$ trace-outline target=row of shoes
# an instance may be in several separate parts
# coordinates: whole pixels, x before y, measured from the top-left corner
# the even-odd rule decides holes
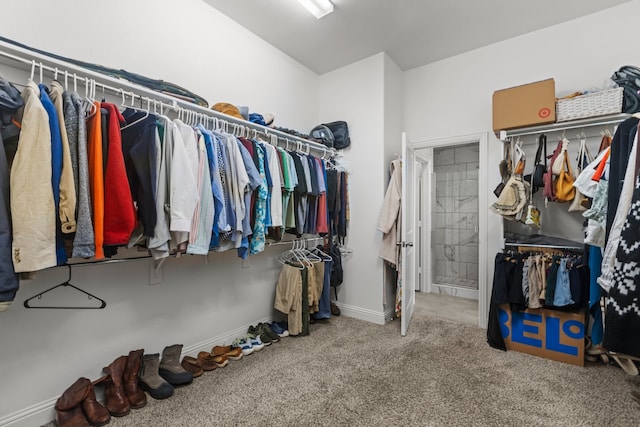
[[[110,422],[111,416],[120,417],[128,415],[130,410],[144,407],[147,403],[146,390],[153,399],[166,399],[173,395],[175,386],[187,385],[206,371],[210,371],[227,366],[230,360],[239,360],[244,356],[273,343],[288,335],[286,322],[275,322],[270,324],[263,323],[249,327],[247,335],[234,341],[232,346],[214,346],[211,352],[201,351],[197,357],[185,356],[180,360],[183,345],[177,344],[165,347],[161,358],[159,353],[145,355],[143,349],[134,350],[117,358],[109,365],[103,368],[104,375],[95,381],[82,377],[75,381],[57,400],[55,406],[58,427],[77,427],[102,426]],[[97,401],[95,387],[104,387],[104,405]]]

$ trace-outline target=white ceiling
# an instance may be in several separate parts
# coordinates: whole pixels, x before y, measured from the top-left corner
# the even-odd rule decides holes
[[[615,6],[630,0],[393,0],[332,0],[335,6],[334,12],[318,21],[295,0],[203,0],[213,7],[317,73],[322,74],[383,51],[387,53],[403,71],[497,42]],[[611,23],[604,23],[597,31],[610,31]]]

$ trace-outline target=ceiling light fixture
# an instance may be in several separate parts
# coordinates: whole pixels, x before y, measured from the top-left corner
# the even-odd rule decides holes
[[[319,19],[334,11],[334,7],[330,0],[298,0],[298,2],[304,6],[308,11],[318,19]]]

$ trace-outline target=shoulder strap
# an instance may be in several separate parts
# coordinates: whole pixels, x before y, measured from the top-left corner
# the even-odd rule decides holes
[[[547,152],[546,147],[546,135],[542,134],[540,134],[538,138],[538,147],[536,152],[534,165],[540,164],[541,158],[544,149],[544,153],[545,165],[546,165]]]

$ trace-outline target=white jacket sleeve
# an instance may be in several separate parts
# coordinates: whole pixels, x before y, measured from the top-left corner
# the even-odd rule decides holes
[[[390,181],[383,202],[378,225],[378,230],[386,234],[395,226],[400,208],[401,200],[401,169],[399,164],[396,164],[397,161],[392,161],[391,166],[392,172]]]
[[[172,158],[171,179],[171,199],[170,203],[171,209],[171,214],[170,231],[190,232],[191,224],[195,208],[199,197],[197,189],[196,179],[192,170],[186,146],[186,142],[195,142],[191,141],[184,141],[182,134],[177,127],[173,127],[174,145],[174,149]]]

